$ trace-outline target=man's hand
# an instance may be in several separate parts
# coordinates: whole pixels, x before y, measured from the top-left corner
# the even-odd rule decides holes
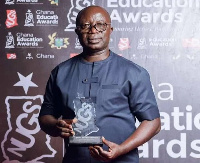
[[[75,134],[72,127],[72,123],[75,123],[75,120],[58,120],[57,124],[56,122],[56,127],[57,127],[59,134],[60,132],[59,136],[63,138],[68,138],[69,136],[73,136]]]
[[[116,158],[122,154],[122,150],[120,146],[120,145],[114,143],[109,141],[104,138],[102,138],[103,143],[109,147],[108,151],[102,150],[104,149],[99,146],[90,146],[89,148],[91,156],[97,160],[103,161],[106,162],[110,161]]]
[[[39,123],[41,128],[45,133],[55,137],[59,136],[63,138],[69,138],[67,137],[71,136],[75,134],[72,128],[72,123],[76,123],[77,121],[77,119],[73,119],[67,120],[69,119],[58,120],[54,117],[51,115],[45,115],[40,117],[39,118]]]

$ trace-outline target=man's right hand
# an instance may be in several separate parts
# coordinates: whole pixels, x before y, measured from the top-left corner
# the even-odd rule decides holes
[[[69,136],[73,136],[75,134],[72,128],[72,123],[76,123],[77,121],[77,119],[68,119],[58,120],[54,117],[51,115],[45,115],[40,117],[39,118],[39,123],[42,130],[47,134],[55,137],[59,136],[63,138],[68,138]]]
[[[64,120],[58,120],[56,124],[57,129],[58,127],[59,132],[59,136],[63,138],[67,138],[71,136],[75,135],[75,131],[74,133],[72,126],[72,123],[75,123],[75,120],[74,119],[70,120],[62,119]]]

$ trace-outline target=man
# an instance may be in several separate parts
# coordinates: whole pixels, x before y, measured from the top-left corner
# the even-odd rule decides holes
[[[91,6],[82,10],[78,15],[76,21],[76,32],[83,47],[83,52],[79,55],[64,62],[57,66],[52,72],[47,85],[43,103],[39,118],[41,129],[51,136],[59,136],[65,139],[66,147],[66,153],[62,163],[86,163],[93,162],[95,163],[104,161],[118,163],[139,163],[137,147],[146,142],[159,132],[160,128],[160,119],[159,113],[147,71],[143,68],[126,59],[119,56],[110,51],[108,46],[111,34],[113,30],[111,26],[111,21],[109,15],[106,10],[98,6]],[[83,98],[87,99],[91,99],[95,107],[95,124],[98,129],[94,132],[90,133],[89,136],[103,136],[103,148],[97,145],[88,147],[74,147],[68,146],[68,138],[74,135],[74,131],[72,128],[72,124],[76,123],[74,119],[77,99]],[[142,123],[136,130],[135,123],[135,117]],[[63,120],[58,120],[61,115]]]

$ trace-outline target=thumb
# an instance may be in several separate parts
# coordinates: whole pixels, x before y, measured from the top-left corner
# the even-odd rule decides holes
[[[77,117],[76,119],[75,117],[73,120],[72,118],[72,123],[77,123],[78,121]]]
[[[112,142],[111,142],[107,140],[103,137],[102,138],[102,142],[109,147],[111,146]]]

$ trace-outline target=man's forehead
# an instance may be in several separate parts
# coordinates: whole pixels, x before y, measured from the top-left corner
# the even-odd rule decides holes
[[[107,20],[105,16],[101,13],[94,13],[96,14],[89,15],[85,15],[81,16],[80,22],[88,21],[91,22],[96,21],[94,22],[99,21],[106,21]]]
[[[108,13],[105,9],[104,9],[100,7],[93,6],[86,8],[81,11],[78,16],[80,18],[76,20],[78,21],[77,23],[85,21],[110,21],[110,17]]]

